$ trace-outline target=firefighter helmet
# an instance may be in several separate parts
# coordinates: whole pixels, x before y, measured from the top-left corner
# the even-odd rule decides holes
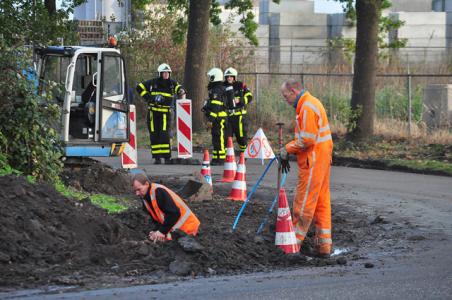
[[[209,70],[207,74],[209,82],[219,82],[223,81],[223,73],[221,69],[217,68],[213,68]]]
[[[238,74],[237,70],[231,67],[230,67],[226,69],[224,73],[224,77],[231,76],[232,76],[236,79]]]
[[[169,65],[165,63],[164,63],[160,65],[159,64],[158,70],[157,70],[160,77],[162,72],[166,72],[171,73],[172,71]]]

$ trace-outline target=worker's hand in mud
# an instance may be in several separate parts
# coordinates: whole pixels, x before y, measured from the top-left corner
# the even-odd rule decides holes
[[[152,241],[157,242],[161,242],[166,240],[166,236],[162,233],[159,231],[151,231],[149,234],[149,239]]]

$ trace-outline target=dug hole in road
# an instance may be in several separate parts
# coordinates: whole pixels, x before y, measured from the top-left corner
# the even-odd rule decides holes
[[[0,177],[0,228],[0,297],[31,296],[59,291],[71,292],[92,289],[163,283],[186,279],[248,273],[288,271],[306,268],[337,270],[342,274],[359,270],[385,269],[416,257],[421,269],[424,255],[428,255],[428,266],[438,265],[439,272],[446,282],[452,278],[452,271],[445,269],[444,264],[452,265],[451,252],[452,222],[452,179],[447,177],[333,167],[332,182],[333,241],[336,255],[326,260],[310,257],[313,232],[308,235],[300,255],[286,255],[274,246],[274,234],[272,226],[266,226],[261,238],[256,238],[256,231],[276,194],[276,166],[272,169],[248,204],[235,232],[230,229],[243,202],[226,200],[231,188],[231,183],[218,183],[222,173],[222,167],[212,167],[214,186],[214,200],[187,203],[201,221],[200,234],[194,238],[175,233],[171,242],[156,244],[146,238],[150,228],[150,216],[142,210],[141,201],[131,194],[129,174],[124,171],[113,169],[102,163],[77,172],[66,172],[66,182],[83,191],[108,193],[134,199],[136,205],[123,213],[109,214],[86,201],[76,201],[62,196],[48,184],[31,184],[21,177],[10,176]],[[141,150],[140,166],[157,182],[164,184],[176,191],[181,189],[194,172],[199,172],[201,166],[151,165]],[[257,161],[247,160],[247,183],[249,191],[265,168]],[[296,164],[292,162],[292,171],[288,176],[286,187],[291,206],[296,180]]]

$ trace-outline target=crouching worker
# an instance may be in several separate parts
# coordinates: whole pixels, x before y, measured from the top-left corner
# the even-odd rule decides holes
[[[174,192],[163,185],[150,182],[145,174],[137,174],[133,177],[132,186],[135,194],[143,199],[143,204],[145,208],[149,213],[156,224],[156,230],[149,232],[149,239],[155,242],[170,240],[171,238],[169,234],[173,231],[177,229],[182,231],[189,235],[196,235],[200,224],[199,220],[180,197]]]

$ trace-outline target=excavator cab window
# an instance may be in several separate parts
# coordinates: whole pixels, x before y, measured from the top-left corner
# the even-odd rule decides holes
[[[39,90],[39,94],[43,96],[49,95],[61,105],[63,104],[64,98],[64,86],[66,78],[66,71],[68,66],[70,62],[70,57],[55,55],[46,55],[43,64],[43,68],[44,72],[41,74],[40,81]]]
[[[75,65],[74,74],[74,79],[72,89],[72,94],[76,96],[72,97],[69,125],[69,140],[93,140],[94,138],[95,115],[97,91],[96,87],[97,67],[97,54],[83,54],[78,57]]]

